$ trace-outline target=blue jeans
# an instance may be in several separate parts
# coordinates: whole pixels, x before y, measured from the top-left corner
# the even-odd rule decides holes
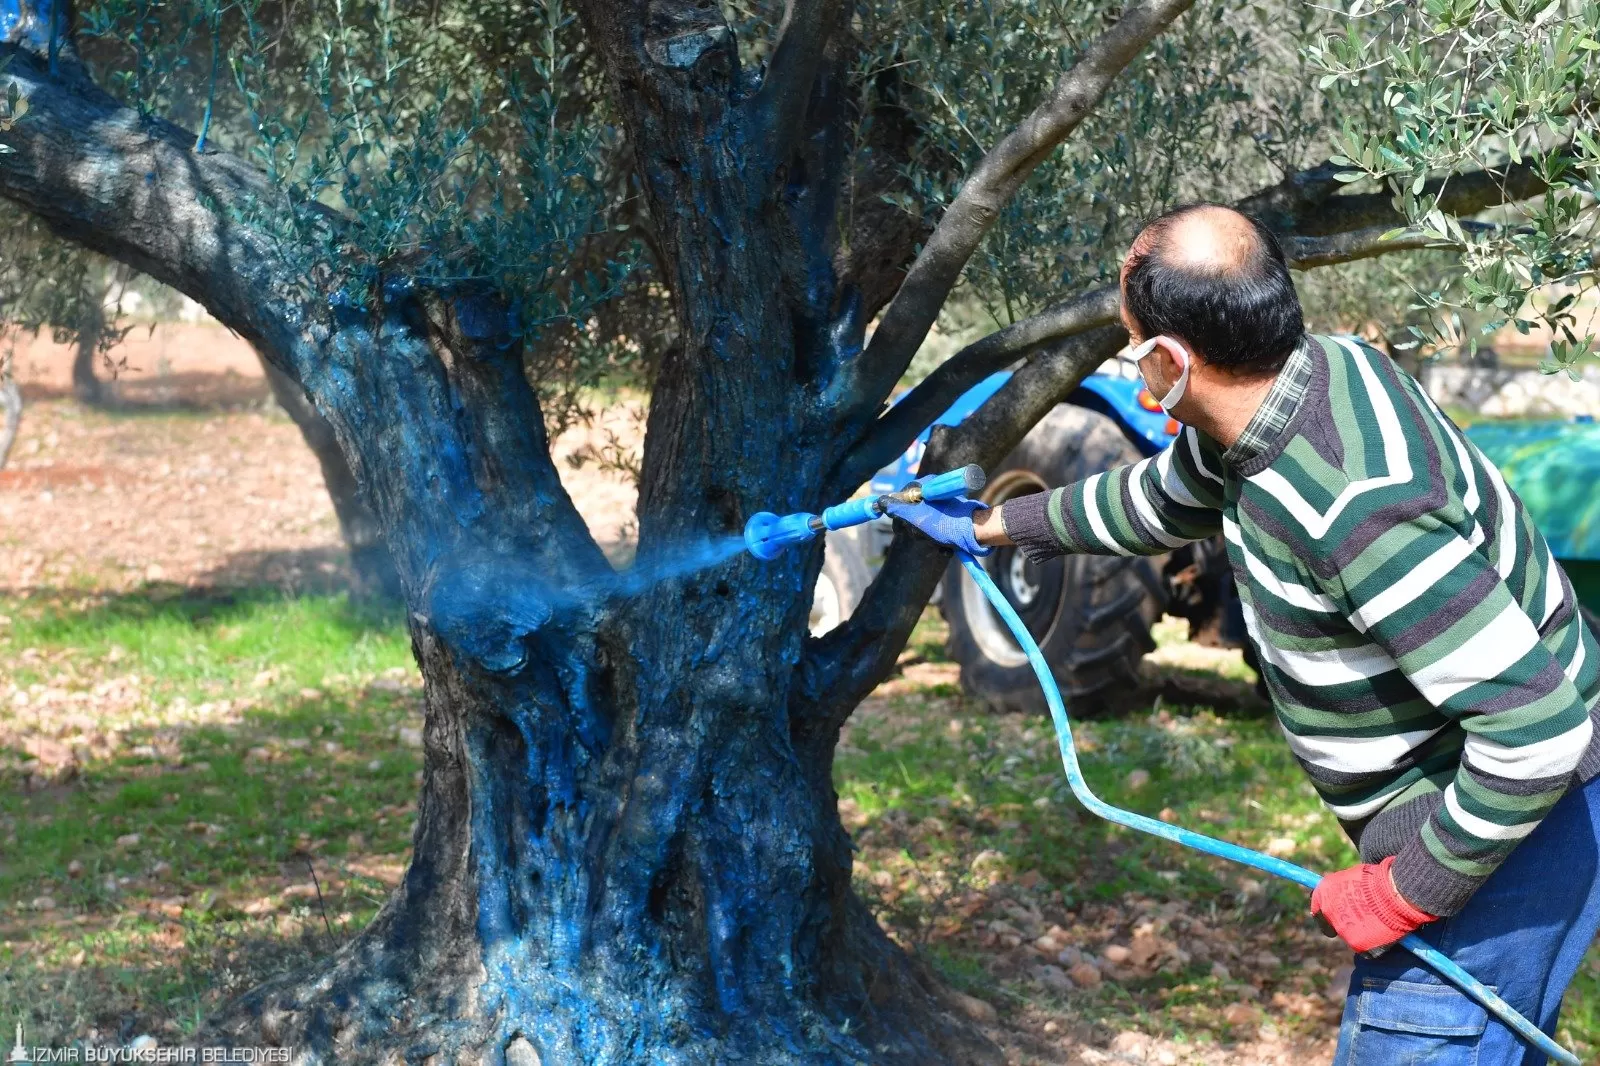
[[[1600,777],[1569,792],[1473,895],[1462,912],[1422,928],[1420,935],[1490,987],[1543,1030],[1554,1035],[1563,996],[1600,926]],[[1376,959],[1356,959],[1333,1066],[1537,1066],[1549,1060],[1404,949],[1395,948]]]

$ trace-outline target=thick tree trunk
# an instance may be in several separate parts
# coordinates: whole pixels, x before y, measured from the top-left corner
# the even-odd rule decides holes
[[[830,777],[838,722],[796,695],[821,544],[765,564],[740,552],[739,531],[754,510],[818,510],[841,440],[826,393],[841,361],[861,347],[851,303],[834,298],[831,176],[808,188],[773,178],[759,113],[735,109],[733,97],[687,93],[627,109],[657,236],[671,269],[683,344],[663,364],[653,390],[639,508],[641,544],[633,575],[618,579],[586,537],[553,472],[537,409],[509,348],[483,338],[484,309],[422,299],[389,303],[381,329],[350,326],[302,364],[301,381],[330,422],[394,549],[426,687],[425,780],[411,869],[377,921],[328,968],[260,988],[217,1021],[217,1031],[241,1043],[268,1037],[341,1062],[440,1055],[440,1061],[536,1061],[563,1066],[635,1063],[964,1063],[994,1060],[995,1048],[942,1008],[935,982],[883,933],[850,888],[852,856]],[[733,63],[727,38],[680,25],[665,77],[727,76]]]
[[[330,426],[393,554],[426,693],[424,777],[411,867],[375,922],[329,963],[258,989],[218,1016],[208,1038],[297,1046],[306,1062],[504,1061],[582,1066],[646,1062],[982,1062],[988,1047],[943,1012],[914,963],[888,940],[849,891],[850,849],[836,812],[829,771],[837,723],[815,718],[794,694],[819,550],[764,565],[740,553],[736,532],[757,507],[816,507],[832,437],[819,395],[838,349],[859,350],[859,329],[833,330],[830,287],[796,286],[830,250],[812,231],[813,256],[792,256],[782,183],[749,173],[680,110],[672,135],[693,150],[659,163],[681,204],[666,214],[686,343],[655,391],[641,517],[640,569],[621,578],[612,571],[559,482],[537,405],[495,302],[481,294],[421,292],[403,276],[385,279],[381,301],[355,306],[333,276],[307,300],[304,276],[225,207],[273,197],[260,176],[223,153],[194,155],[192,135],[134,115],[86,83],[51,80],[38,60],[18,54],[5,76],[20,81],[33,106],[0,158],[0,192],[49,220],[54,229],[194,295],[301,385]],[[694,168],[704,168],[710,210],[696,218]],[[683,548],[699,556],[723,560],[691,573]],[[74,180],[89,191],[63,198]]]
[[[209,207],[270,198],[260,176],[222,154],[193,155],[182,132],[134,117],[89,89],[58,86],[24,62],[34,124],[0,160],[0,188],[65,232],[196,294],[303,388],[330,428],[391,549],[426,690],[425,772],[411,867],[375,922],[326,966],[271,982],[220,1014],[207,1038],[295,1045],[311,1061],[618,1063],[943,1063],[993,1061],[996,1049],[942,1009],[934,982],[876,924],[850,889],[852,858],[832,787],[832,751],[847,712],[887,668],[938,573],[937,551],[899,540],[861,624],[813,645],[805,627],[822,544],[764,564],[742,553],[739,531],[754,510],[817,510],[853,487],[827,483],[882,401],[869,383],[898,376],[893,354],[863,368],[861,302],[836,287],[836,204],[843,164],[837,118],[846,61],[823,47],[848,4],[794,3],[759,87],[743,72],[717,6],[693,0],[585,0],[582,15],[615,82],[682,334],[654,386],[639,506],[641,544],[633,573],[613,574],[559,484],[536,403],[494,300],[478,292],[422,292],[405,277],[386,277],[371,306],[357,306],[332,276],[307,300],[303,275],[276,260],[272,242]],[[54,189],[92,157],[93,192],[63,212]],[[1048,399],[1049,384],[1022,373],[1007,387],[1025,406]]]
[[[651,433],[678,460],[655,474],[655,518],[638,568],[664,580],[614,575],[591,542],[550,515],[573,514],[549,462],[541,422],[515,360],[490,343],[474,348],[446,326],[418,337],[419,308],[390,307],[383,329],[349,328],[320,346],[329,364],[311,377],[313,392],[368,489],[397,560],[426,691],[425,774],[411,869],[376,921],[327,966],[261,987],[218,1017],[206,1039],[294,1044],[316,1061],[540,1062],[549,1066],[638,1063],[927,1063],[984,1061],[993,1050],[942,1011],[932,981],[886,937],[850,890],[851,848],[837,817],[828,746],[797,754],[787,699],[806,626],[804,596],[819,560],[801,553],[773,565],[749,559],[731,539],[753,497],[799,502],[804,488],[775,476],[807,452],[792,434],[757,442],[702,410],[671,387],[657,391]],[[693,325],[738,311],[783,338],[794,326],[761,300],[774,268],[751,259],[729,264],[742,280],[684,316]],[[767,386],[744,377],[717,394],[729,420],[758,416]],[[693,572],[675,547],[688,541],[713,565]],[[753,452],[741,471],[715,461],[734,446]],[[697,344],[727,344],[727,334],[690,330]]]

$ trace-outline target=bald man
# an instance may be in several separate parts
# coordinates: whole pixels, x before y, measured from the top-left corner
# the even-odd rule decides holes
[[[1171,212],[1140,232],[1121,270],[1122,316],[1148,390],[1185,426],[1171,447],[1150,460],[988,509],[969,501],[891,509],[936,539],[980,555],[1014,542],[1036,563],[1064,553],[1152,555],[1222,532],[1240,592],[1249,634],[1286,739],[1324,801],[1354,841],[1363,862],[1328,876],[1310,907],[1358,953],[1335,1066],[1420,1062],[1485,1066],[1545,1060],[1404,950],[1376,952],[1416,929],[1552,1035],[1563,995],[1600,923],[1600,729],[1600,648],[1580,617],[1573,590],[1529,516],[1495,469],[1394,362],[1352,337],[1309,336],[1281,247],[1261,223],[1225,208],[1203,205]]]

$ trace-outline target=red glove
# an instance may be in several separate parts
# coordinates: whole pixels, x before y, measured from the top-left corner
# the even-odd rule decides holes
[[[1419,910],[1402,897],[1394,885],[1390,869],[1395,861],[1392,856],[1377,864],[1361,864],[1326,876],[1311,895],[1311,913],[1324,919],[1354,952],[1360,953],[1394,943],[1424,924],[1436,920],[1435,916]]]

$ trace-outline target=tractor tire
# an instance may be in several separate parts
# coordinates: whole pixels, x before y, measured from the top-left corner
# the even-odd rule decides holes
[[[814,636],[819,636],[836,627],[849,617],[859,603],[873,575],[867,561],[865,528],[860,526],[827,532],[825,541],[824,562],[815,586],[809,619],[809,631]]]
[[[1036,639],[1075,715],[1106,714],[1125,704],[1124,698],[1137,684],[1140,659],[1155,647],[1149,627],[1162,616],[1165,596],[1157,568],[1149,558],[1064,555],[1036,567],[1015,547],[999,547],[981,561]],[[1108,417],[1081,407],[1059,404],[990,475],[982,498],[991,504],[1065,485],[1116,467],[1139,461],[1142,455]],[[954,561],[945,577],[941,608],[949,626],[949,649],[961,668],[962,689],[994,711],[1045,711],[1044,695],[1024,654],[972,578]]]

